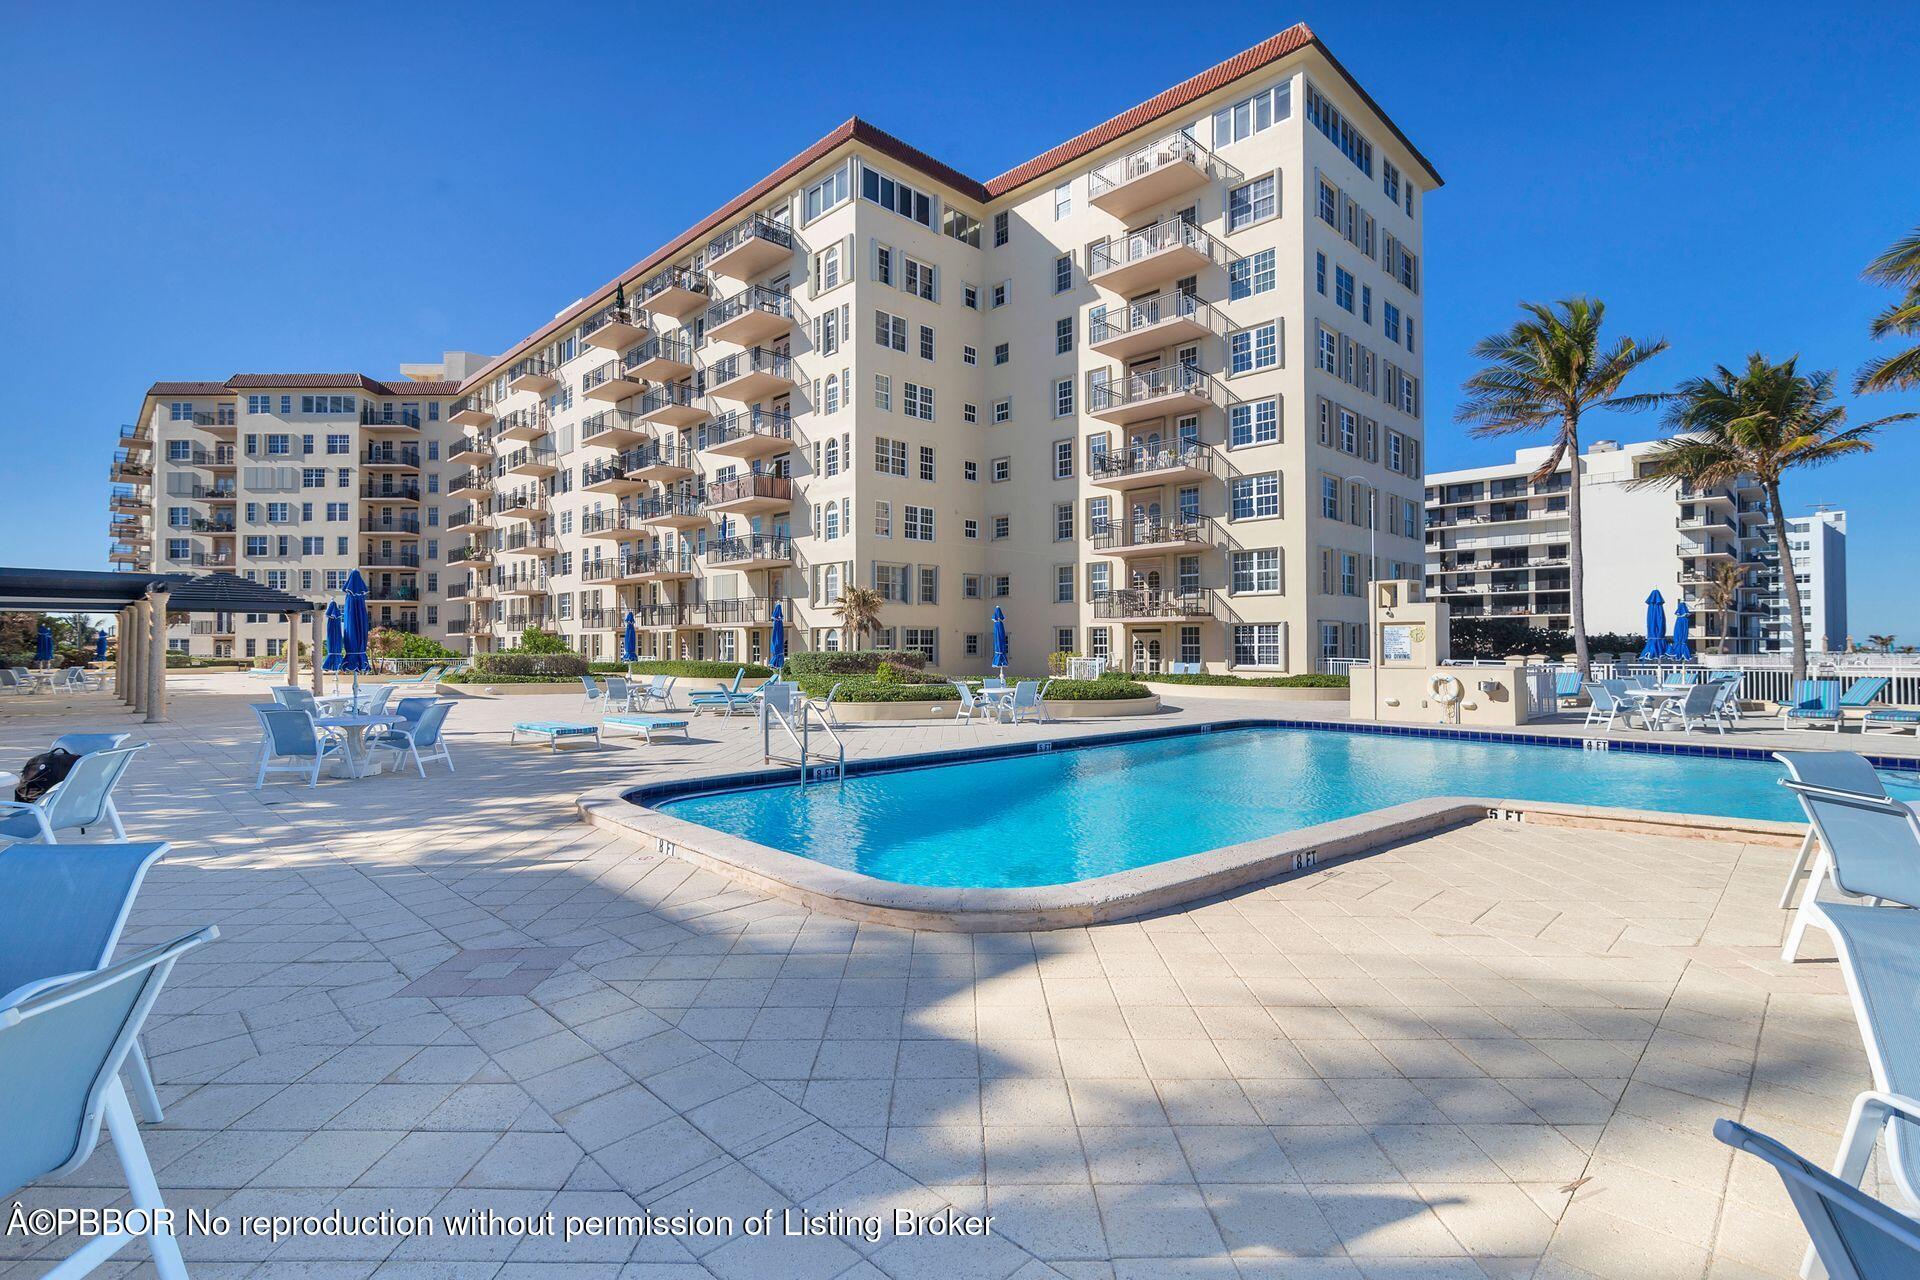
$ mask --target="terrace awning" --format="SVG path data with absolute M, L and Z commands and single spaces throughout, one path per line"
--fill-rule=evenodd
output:
M 313 612 L 322 605 L 232 574 L 136 573 L 0 567 L 0 611 L 113 613 L 142 600 L 155 588 L 167 589 L 169 613 L 261 613 L 285 616 Z

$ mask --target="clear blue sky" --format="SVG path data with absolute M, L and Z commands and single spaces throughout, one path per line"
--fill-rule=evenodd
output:
M 1757 349 L 1852 373 L 1870 351 L 1865 325 L 1884 297 L 1858 280 L 1864 262 L 1920 220 L 1920 116 L 1911 109 L 1920 15 L 1911 3 L 1838 8 L 1799 5 L 1475 6 L 1214 3 L 1022 6 L 1017 16 L 890 4 L 837 10 L 629 4 L 579 4 L 10 6 L 0 61 L 0 346 L 10 403 L 0 422 L 0 563 L 104 567 L 106 467 L 114 433 L 152 380 L 274 370 L 392 371 L 450 346 L 496 352 L 854 113 L 971 174 L 988 177 L 1298 20 L 1306 20 L 1436 164 L 1448 185 L 1425 203 L 1429 465 L 1439 468 L 1496 459 L 1510 446 L 1466 440 L 1450 418 L 1471 341 L 1508 323 L 1517 299 L 1601 295 L 1620 331 L 1670 339 L 1647 384 L 1666 385 Z M 1920 426 L 1895 429 L 1875 455 L 1795 482 L 1790 503 L 1841 502 L 1852 512 L 1852 630 L 1920 638 L 1910 530 L 1920 479 Z M 1873 397 L 1861 416 L 1920 407 L 1920 397 Z M 1650 436 L 1655 423 L 1623 418 L 1618 435 Z

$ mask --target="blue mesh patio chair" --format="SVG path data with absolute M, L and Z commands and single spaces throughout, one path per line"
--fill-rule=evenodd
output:
M 1773 758 L 1785 766 L 1792 781 L 1826 790 L 1886 799 L 1890 797 L 1880 773 L 1867 759 L 1853 752 L 1831 751 L 1799 752 L 1775 752 Z M 1797 883 L 1807 874 L 1817 843 L 1816 830 L 1809 824 L 1779 902 L 1780 910 L 1791 907 Z
M 78 830 L 82 834 L 104 823 L 112 830 L 116 839 L 125 840 L 126 834 L 111 794 L 135 754 L 148 744 L 138 744 L 132 747 L 96 751 L 80 756 L 64 780 L 34 801 L 0 800 L 0 835 L 16 841 L 56 843 L 60 831 Z
M 410 755 L 421 777 L 425 778 L 424 762 L 428 760 L 445 761 L 451 774 L 454 770 L 452 758 L 442 732 L 443 723 L 453 704 L 445 701 L 437 701 L 425 709 L 415 722 L 396 724 L 370 734 L 366 741 L 368 749 L 385 748 L 393 751 L 402 759 Z
M 583 687 L 583 709 L 591 713 L 602 709 L 607 695 L 599 686 L 590 675 L 583 674 L 579 677 Z
M 1714 1123 L 1714 1136 L 1735 1149 L 1760 1158 L 1776 1169 L 1811 1241 L 1809 1256 L 1801 1274 L 1817 1275 L 1811 1264 L 1816 1260 L 1832 1280 L 1897 1280 L 1920 1275 L 1920 1223 L 1827 1173 L 1771 1137 L 1722 1118 Z
M 1827 923 L 1816 902 L 1822 885 L 1830 882 L 1841 896 L 1920 907 L 1920 827 L 1911 808 L 1887 797 L 1836 791 L 1789 779 L 1782 784 L 1795 793 L 1811 825 L 1817 848 L 1809 879 L 1782 950 L 1782 961 L 1793 963 L 1807 926 Z M 1915 931 L 1915 945 L 1920 948 L 1920 931 Z
M 331 758 L 346 759 L 344 740 L 322 734 L 310 711 L 277 705 L 249 704 L 261 723 L 263 735 L 255 785 L 255 789 L 262 787 L 269 772 L 290 772 L 307 775 L 310 787 L 316 785 L 322 765 Z
M 52 742 L 52 747 L 66 750 L 76 755 L 85 755 L 97 751 L 114 749 L 123 745 L 132 735 L 126 732 L 75 732 L 61 735 Z

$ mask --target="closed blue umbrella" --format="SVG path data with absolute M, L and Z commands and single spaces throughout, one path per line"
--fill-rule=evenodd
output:
M 345 653 L 344 629 L 342 608 L 338 600 L 329 603 L 325 612 L 326 625 L 325 652 L 322 669 L 329 672 L 338 672 L 342 669 Z
M 777 673 L 784 665 L 786 650 L 784 631 L 784 615 L 782 603 L 775 601 L 771 613 L 771 623 L 772 631 L 769 649 L 769 663 Z
M 102 661 L 106 658 L 107 648 L 107 636 L 104 630 L 96 631 L 95 660 Z
M 39 627 L 36 638 L 35 661 L 41 663 L 50 662 L 54 655 L 54 641 L 53 634 L 49 625 L 42 621 Z
M 343 648 L 341 669 L 354 675 L 353 688 L 356 705 L 358 701 L 359 674 L 372 671 L 368 650 L 371 626 L 368 605 L 368 587 L 360 572 L 356 569 L 350 573 L 345 586 L 345 602 L 343 612 Z
M 992 665 L 1003 672 L 1008 663 L 1008 654 L 1009 644 L 1003 611 L 1000 606 L 995 606 L 992 616 L 993 638 L 993 648 Z
M 1646 599 L 1646 642 L 1639 656 L 1642 660 L 1656 661 L 1664 656 L 1666 648 L 1666 619 L 1663 596 L 1656 588 Z
M 622 644 L 622 661 L 629 663 L 637 662 L 637 636 L 635 618 L 632 611 L 628 611 L 625 616 Z
M 1688 639 L 1691 622 L 1691 611 L 1687 603 L 1683 600 L 1676 605 L 1673 623 L 1672 636 L 1666 647 L 1666 656 L 1680 662 L 1692 662 L 1695 656 Z

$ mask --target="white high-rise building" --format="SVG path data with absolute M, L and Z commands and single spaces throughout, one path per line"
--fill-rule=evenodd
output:
M 1808 650 L 1816 652 L 1843 650 L 1849 638 L 1846 568 L 1847 515 L 1844 510 L 1818 509 L 1809 515 L 1787 518 L 1788 542 L 1799 590 Z M 1791 617 L 1783 585 L 1778 579 L 1776 550 L 1770 544 L 1761 550 L 1762 565 L 1755 575 L 1761 610 L 1761 649 L 1781 652 L 1791 647 Z

